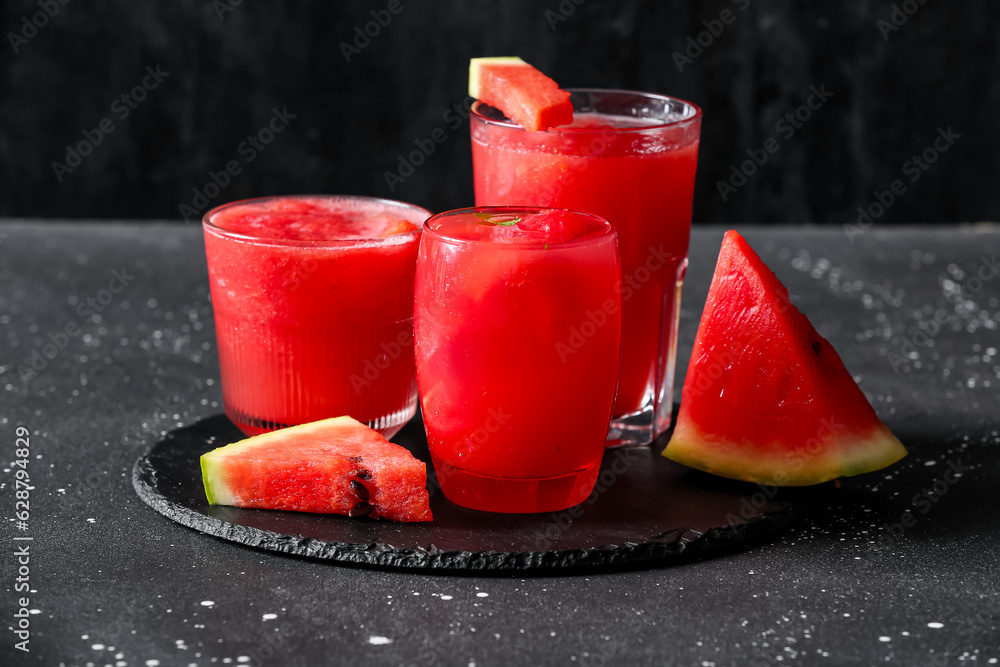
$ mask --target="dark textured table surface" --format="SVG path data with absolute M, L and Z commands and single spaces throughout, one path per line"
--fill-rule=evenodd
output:
M 1000 270 L 1000 234 L 994 226 L 870 230 L 850 238 L 842 228 L 742 228 L 743 233 L 789 288 L 795 302 L 834 345 L 881 417 L 909 448 L 911 455 L 887 471 L 797 493 L 808 511 L 798 525 L 777 538 L 736 553 L 668 568 L 560 577 L 441 576 L 351 568 L 259 551 L 203 535 L 169 521 L 139 501 L 130 483 L 133 460 L 167 431 L 221 412 L 217 360 L 200 227 L 172 225 L 76 224 L 9 220 L 0 224 L 0 421 L 2 526 L 0 664 L 135 665 L 288 664 L 615 664 L 742 665 L 815 664 L 988 665 L 1000 660 Z M 693 235 L 680 335 L 681 378 L 724 230 L 698 228 Z M 15 521 L 18 428 L 29 432 L 30 516 L 22 530 Z M 15 648 L 22 597 L 28 597 L 29 654 Z

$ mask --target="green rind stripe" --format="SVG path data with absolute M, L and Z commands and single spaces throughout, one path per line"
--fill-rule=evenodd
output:
M 217 479 L 219 471 L 217 462 L 215 466 L 207 453 L 200 458 L 200 463 L 204 488 L 209 505 L 214 505 L 221 504 L 218 500 L 216 490 L 216 486 L 222 482 Z
M 712 442 L 710 448 L 703 446 L 702 441 L 689 432 L 672 438 L 662 455 L 686 466 L 724 477 L 754 483 L 781 486 L 805 486 L 818 484 L 838 478 L 855 476 L 884 468 L 907 456 L 906 448 L 885 427 L 875 430 L 870 437 L 826 443 L 827 448 L 814 464 L 804 463 L 800 469 L 794 471 L 784 458 L 786 450 L 779 451 L 782 458 L 743 457 L 741 444 Z
M 200 457 L 200 464 L 202 475 L 203 484 L 208 503 L 211 505 L 217 504 L 214 499 L 212 491 L 212 482 L 209 471 L 209 465 L 205 455 Z

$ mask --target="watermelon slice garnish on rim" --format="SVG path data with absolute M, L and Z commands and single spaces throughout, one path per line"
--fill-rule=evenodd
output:
M 470 59 L 469 95 L 474 98 L 503 112 L 507 117 L 531 132 L 548 129 L 555 126 L 569 124 L 573 119 L 573 109 L 569 92 L 561 90 L 556 82 L 518 57 L 489 57 Z
M 723 242 L 684 383 L 681 406 L 674 433 L 663 455 L 683 464 L 721 476 L 768 485 L 789 486 L 808 485 L 882 469 L 908 454 L 897 438 L 882 423 L 832 346 L 790 302 L 787 289 L 736 231 L 728 231 Z
M 407 522 L 432 520 L 426 481 L 426 466 L 404 448 L 388 441 L 380 434 L 350 417 L 338 417 L 273 431 L 242 440 L 206 453 L 200 459 L 206 495 L 210 504 L 252 508 L 340 514 L 352 517 L 383 518 Z

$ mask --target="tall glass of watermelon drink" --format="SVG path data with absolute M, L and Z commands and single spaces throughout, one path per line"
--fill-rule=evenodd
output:
M 413 284 L 420 225 L 431 213 L 416 206 L 388 200 L 347 196 L 280 196 L 239 201 L 211 210 L 203 221 L 226 415 L 248 435 L 331 417 L 349 415 L 390 437 L 416 413 L 416 390 L 412 340 Z
M 457 210 L 435 216 L 425 223 L 417 263 L 414 326 L 418 384 L 431 457 L 441 489 L 449 500 L 465 507 L 496 512 L 540 512 L 564 509 L 585 500 L 592 491 L 599 470 L 614 399 L 620 352 L 620 265 L 613 226 L 597 216 L 562 210 L 501 207 Z M 586 338 L 585 344 L 575 339 L 575 333 Z
M 685 275 L 702 111 L 694 105 L 674 98 L 637 92 L 602 90 L 570 90 L 575 115 L 572 124 L 529 133 L 492 108 L 477 102 L 470 117 L 476 205 L 530 205 L 569 208 L 594 213 L 610 221 L 617 231 L 622 263 L 623 336 L 621 373 L 608 444 L 646 444 L 669 428 L 672 414 L 674 366 L 681 286 Z

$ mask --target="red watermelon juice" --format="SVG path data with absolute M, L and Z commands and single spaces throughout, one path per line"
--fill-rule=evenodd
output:
M 623 334 L 621 371 L 609 444 L 645 444 L 670 427 L 677 328 L 681 287 L 686 269 L 701 115 L 697 106 L 668 97 L 623 91 L 571 90 L 575 110 L 573 123 L 546 131 L 528 132 L 485 104 L 474 105 L 471 126 L 476 205 L 529 205 L 568 208 L 593 213 L 610 221 L 617 231 L 622 263 Z
M 244 200 L 219 207 L 206 214 L 203 225 L 220 361 L 224 408 L 230 419 L 247 435 L 347 414 L 390 437 L 416 413 L 416 391 L 412 341 L 413 279 L 421 224 L 431 214 L 422 208 L 389 200 L 343 196 L 288 196 Z
M 614 399 L 620 352 L 620 266 L 615 233 L 610 224 L 596 216 L 568 211 L 502 207 L 459 210 L 437 215 L 426 222 L 417 261 L 414 329 L 421 408 L 435 472 L 444 495 L 454 503 L 474 509 L 501 512 L 539 512 L 560 510 L 582 502 L 591 493 L 599 470 Z M 583 331 L 587 342 L 575 341 L 573 331 Z

